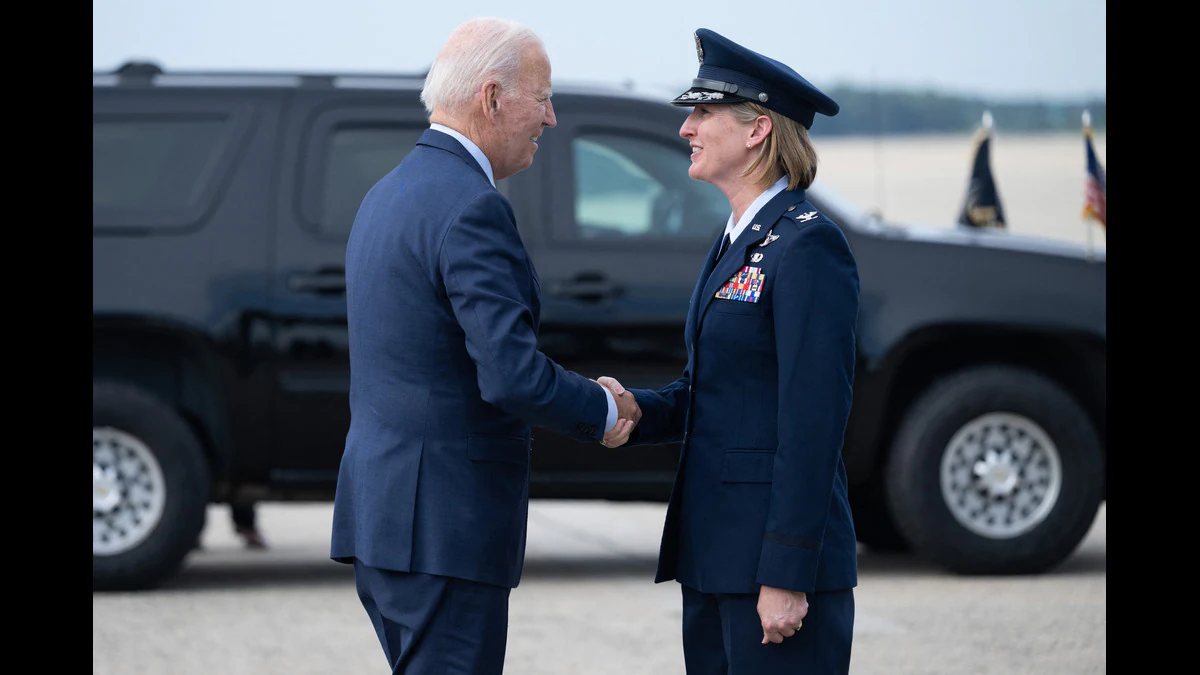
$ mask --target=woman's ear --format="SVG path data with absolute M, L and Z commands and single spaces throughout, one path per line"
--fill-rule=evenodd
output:
M 752 147 L 763 142 L 773 129 L 773 125 L 771 119 L 765 115 L 761 115 L 754 120 L 752 133 L 748 142 L 748 147 Z

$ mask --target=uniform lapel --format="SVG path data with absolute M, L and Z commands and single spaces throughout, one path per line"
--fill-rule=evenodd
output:
M 699 298 L 693 301 L 692 312 L 697 314 L 694 327 L 697 331 L 707 310 L 719 289 L 737 272 L 744 266 L 746 249 L 762 242 L 788 208 L 805 201 L 805 191 L 798 189 L 793 191 L 783 190 L 762 207 L 751 223 L 763 226 L 759 232 L 748 228 L 734 241 L 721 259 L 712 269 L 711 273 L 703 285 Z
M 690 302 L 685 328 L 685 336 L 687 344 L 691 344 L 695 336 L 695 329 L 697 325 L 698 312 L 701 305 L 700 298 L 714 267 L 714 262 L 722 240 L 718 239 L 709 252 L 699 277 Z

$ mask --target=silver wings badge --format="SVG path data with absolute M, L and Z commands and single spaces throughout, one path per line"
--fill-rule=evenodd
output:
M 765 247 L 772 243 L 779 238 L 779 235 L 773 235 L 773 229 L 768 231 L 768 233 L 765 238 L 758 246 L 761 247 Z

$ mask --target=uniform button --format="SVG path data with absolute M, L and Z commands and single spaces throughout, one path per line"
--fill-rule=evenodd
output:
M 796 208 L 795 205 L 788 207 L 787 211 L 792 211 Z

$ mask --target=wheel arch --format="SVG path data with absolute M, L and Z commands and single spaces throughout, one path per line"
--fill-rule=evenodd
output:
M 1083 407 L 1096 432 L 1104 456 L 1107 461 L 1106 426 L 1106 342 L 1102 337 L 1081 333 L 1012 326 L 945 324 L 923 328 L 910 334 L 890 352 L 868 376 L 877 381 L 878 400 L 865 402 L 869 412 L 875 417 L 874 433 L 855 441 L 868 447 L 866 453 L 861 446 L 852 456 L 854 466 L 847 468 L 864 482 L 878 477 L 884 465 L 890 442 L 905 414 L 918 397 L 936 381 L 957 371 L 984 365 L 1002 365 L 1033 370 L 1052 380 L 1068 392 Z
M 132 316 L 93 316 L 93 380 L 114 380 L 136 385 L 155 395 L 179 412 L 196 435 L 210 467 L 214 482 L 226 474 L 231 465 L 233 448 L 231 421 L 221 393 L 220 361 L 216 348 L 203 334 L 191 327 L 177 323 Z

